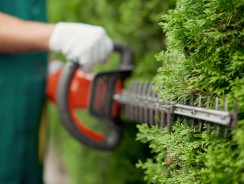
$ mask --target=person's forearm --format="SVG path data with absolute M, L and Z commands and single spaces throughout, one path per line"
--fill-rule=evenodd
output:
M 49 40 L 52 33 L 54 29 L 55 25 L 35 22 L 28 21 L 24 21 L 20 19 L 4 14 L 0 12 L 0 53 L 20 53 L 36 51 L 48 51 L 49 49 Z

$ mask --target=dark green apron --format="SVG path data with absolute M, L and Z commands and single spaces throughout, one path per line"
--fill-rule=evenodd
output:
M 0 54 L 0 184 L 42 184 L 42 163 L 39 162 L 38 157 L 38 133 L 42 107 L 44 102 L 45 87 L 46 83 L 47 53 L 33 53 L 29 54 L 7 55 Z M 26 20 L 30 20 L 45 21 L 46 6 L 44 0 L 0 0 L 0 11 L 19 17 Z

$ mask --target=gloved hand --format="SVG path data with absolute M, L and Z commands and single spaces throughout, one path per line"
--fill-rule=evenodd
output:
M 68 60 L 79 62 L 86 70 L 90 70 L 91 66 L 100 62 L 104 62 L 113 49 L 113 42 L 106 33 L 106 32 L 102 27 L 79 23 L 61 23 L 63 22 L 57 24 L 50 38 L 49 47 L 51 51 L 58 51 L 62 53 L 66 56 Z

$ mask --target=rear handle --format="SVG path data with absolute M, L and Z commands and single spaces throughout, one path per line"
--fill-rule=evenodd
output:
M 133 68 L 134 55 L 132 50 L 128 45 L 117 42 L 114 41 L 114 51 L 119 53 L 120 54 L 120 58 L 119 69 L 132 70 Z

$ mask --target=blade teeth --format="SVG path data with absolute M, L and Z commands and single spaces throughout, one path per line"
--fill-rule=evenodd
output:
M 207 122 L 207 132 L 205 133 L 210 134 L 211 126 L 210 122 Z M 210 96 L 207 97 L 206 108 L 209 108 L 210 102 Z
M 215 136 L 218 137 L 219 135 L 220 130 L 220 126 L 218 125 L 216 125 L 215 130 Z
M 154 109 L 153 111 L 154 107 L 153 100 L 153 95 L 152 84 L 151 82 L 148 96 L 149 102 L 149 123 L 151 126 L 154 125 Z
M 148 87 L 147 96 L 147 112 L 146 110 L 147 114 L 147 121 L 148 125 L 151 125 L 151 111 L 150 104 L 150 100 L 151 96 L 150 98 L 151 94 L 151 82 L 150 82 Z
M 217 110 L 218 110 L 219 103 L 219 99 L 217 96 L 215 99 L 214 109 Z M 215 136 L 218 137 L 219 136 L 220 126 L 218 125 L 216 125 L 215 132 Z
M 224 111 L 228 111 L 228 98 L 225 98 L 224 105 Z M 224 133 L 224 137 L 227 138 L 229 131 L 229 127 L 225 127 Z
M 155 117 L 154 118 L 155 124 L 159 129 L 160 127 L 160 122 L 158 121 L 159 117 L 159 104 L 157 103 L 155 107 Z M 158 101 L 157 98 L 156 100 Z
M 172 126 L 170 117 L 170 113 L 168 111 L 167 116 L 167 128 L 170 133 L 172 130 Z
M 224 101 L 224 111 L 228 111 L 228 98 L 226 97 Z
M 203 124 L 202 120 L 199 120 L 198 125 L 198 132 L 202 132 L 202 128 Z M 198 107 L 201 107 L 202 103 L 202 99 L 201 94 L 198 99 Z
M 133 112 L 133 116 L 132 117 L 134 121 L 137 121 L 137 111 L 139 103 L 138 100 L 138 93 L 140 85 L 140 83 L 138 80 L 135 85 L 134 92 L 132 93 L 134 93 L 133 98 L 134 104 L 133 102 L 133 107 L 132 110 L 133 108 L 132 114 Z
M 137 118 L 140 123 L 141 111 L 141 106 L 140 101 L 142 93 L 143 88 L 143 84 L 144 83 L 140 82 L 140 86 L 138 90 L 138 104 L 139 102 L 137 110 L 138 116 Z
M 157 110 L 158 110 L 158 106 L 157 101 L 158 101 L 156 97 L 156 94 L 153 90 L 152 88 L 152 92 L 151 96 L 153 105 L 151 106 L 153 107 L 152 110 L 152 123 L 153 125 L 157 125 L 157 120 L 156 119 L 158 115 Z
M 178 115 L 176 115 L 176 120 L 179 121 L 180 121 L 180 116 Z M 177 96 L 177 100 L 176 101 L 180 103 L 179 98 L 179 96 Z
M 238 103 L 236 99 L 235 103 L 232 117 L 233 119 L 233 121 L 231 127 L 235 127 L 238 117 L 237 118 L 238 108 Z
M 169 103 L 169 105 L 168 103 L 169 107 L 167 107 L 167 127 L 169 132 L 172 132 L 173 127 L 174 115 L 174 108 L 173 103 Z
M 210 134 L 211 127 L 210 123 L 207 123 L 207 134 Z
M 158 100 L 157 96 L 155 92 L 153 96 L 155 103 L 156 101 L 155 108 L 155 115 L 154 120 L 155 124 L 159 129 L 160 127 L 159 112 L 159 98 Z
M 162 110 L 161 113 L 161 128 L 163 129 L 166 125 L 166 117 L 164 112 Z
M 140 99 L 142 91 L 143 84 L 141 83 L 143 82 L 140 82 L 138 87 L 137 94 L 137 103 L 139 103 L 135 105 L 137 105 L 136 109 L 136 113 L 135 111 L 136 115 L 135 114 L 136 117 L 136 121 L 140 121 L 140 110 L 141 108 L 140 103 Z
M 133 96 L 133 92 L 135 88 L 135 85 L 137 81 L 133 81 L 131 87 L 129 91 L 130 95 L 130 100 L 129 105 L 130 103 L 129 108 L 129 113 L 128 111 L 129 115 L 130 116 L 128 116 L 131 121 L 133 120 L 133 103 L 134 99 Z
M 147 82 L 146 85 L 144 93 L 145 91 L 144 95 L 145 93 L 145 97 L 144 101 L 145 99 L 144 104 L 144 123 L 148 123 L 148 109 L 147 106 L 148 106 L 147 102 L 148 104 L 147 100 L 147 96 L 149 88 L 150 83 Z
M 192 128 L 196 127 L 198 132 L 202 132 L 203 128 L 205 129 L 204 123 L 206 123 L 206 133 L 210 135 L 211 127 L 211 122 L 205 122 L 205 120 L 201 120 L 201 113 L 194 116 L 185 114 L 179 115 L 174 115 L 174 108 L 179 108 L 176 106 L 167 107 L 172 104 L 173 104 L 173 100 L 169 102 L 162 99 L 158 98 L 156 94 L 152 89 L 153 85 L 149 82 L 133 81 L 130 86 L 129 90 L 123 90 L 123 94 L 127 97 L 125 101 L 129 101 L 124 106 L 125 113 L 129 120 L 146 123 L 151 126 L 154 125 L 158 126 L 160 128 L 164 128 L 167 126 L 168 131 L 170 132 L 172 131 L 173 121 L 175 119 L 179 120 L 182 119 L 190 121 L 190 127 Z M 195 107 L 196 106 L 200 108 L 204 107 L 209 110 L 210 103 L 215 107 L 210 109 L 219 110 L 219 98 L 217 97 L 212 100 L 209 96 L 207 98 L 203 98 L 200 96 L 196 99 L 193 94 L 188 97 L 184 97 L 182 104 L 186 105 L 186 109 L 190 110 L 187 104 L 193 108 L 195 112 L 199 110 Z M 237 101 L 234 109 L 232 112 L 232 124 L 228 126 L 223 127 L 225 139 L 229 133 L 229 128 L 234 126 L 237 120 Z M 215 135 L 217 138 L 220 134 L 220 128 L 222 136 L 222 125 L 216 123 L 219 121 L 212 121 L 216 122 L 215 127 Z M 223 111 L 228 112 L 228 100 L 226 97 L 224 101 Z M 190 113 L 190 111 L 186 111 L 186 113 Z M 205 111 L 200 110 L 198 111 L 203 112 Z M 199 102 L 196 104 L 197 100 Z
M 189 105 L 193 106 L 194 102 L 194 95 L 193 93 L 190 97 L 190 104 Z M 191 123 L 190 127 L 193 128 L 194 128 L 195 120 L 194 118 L 191 118 Z
M 125 106 L 125 114 L 127 117 L 128 119 L 129 117 L 129 105 L 131 105 L 127 103 Z M 124 90 L 124 95 L 126 95 L 130 101 L 130 96 L 128 91 L 126 90 Z
M 144 113 L 145 109 L 144 111 L 144 98 L 146 94 L 147 86 L 148 84 L 149 83 L 145 82 L 141 85 L 143 85 L 142 88 L 142 93 L 141 93 L 142 95 L 141 99 L 143 103 L 141 108 L 140 111 L 141 113 L 140 118 L 140 122 L 144 122 L 144 118 L 145 114 L 144 115 L 145 111 Z
M 218 109 L 219 98 L 217 96 L 215 99 L 215 105 L 214 106 L 215 110 L 219 110 Z

